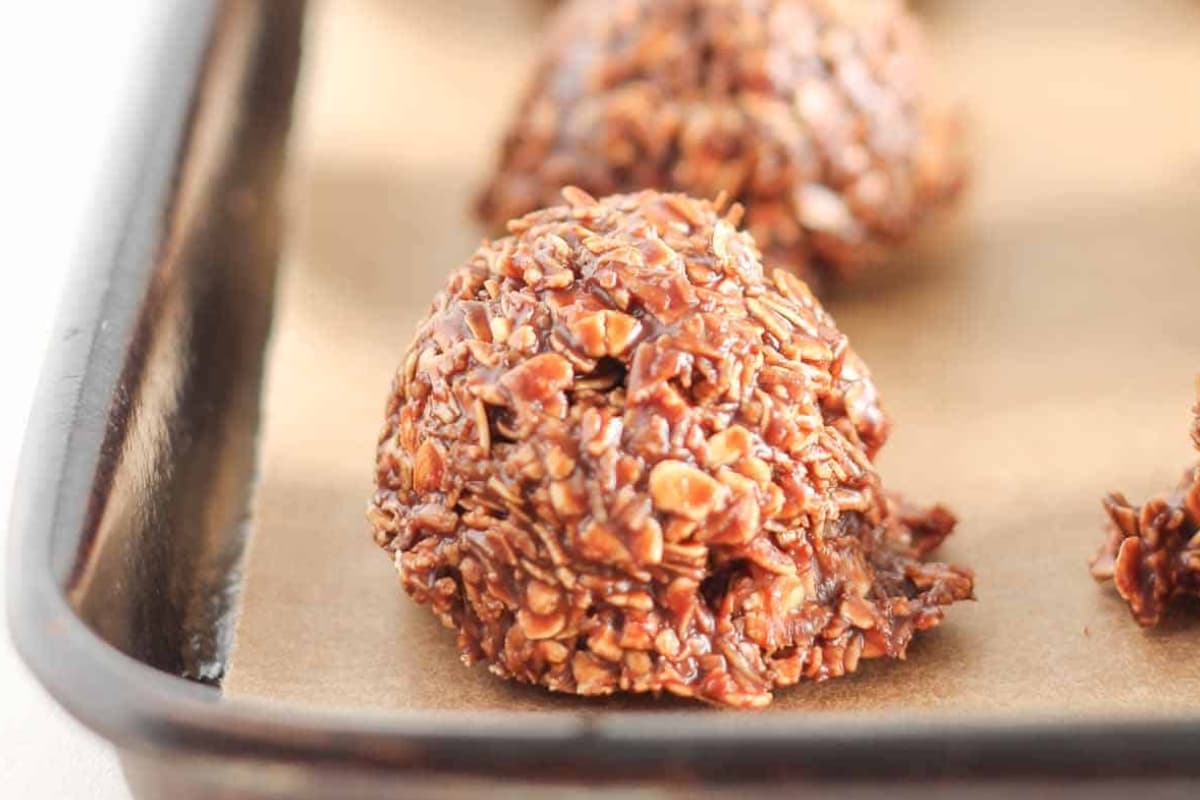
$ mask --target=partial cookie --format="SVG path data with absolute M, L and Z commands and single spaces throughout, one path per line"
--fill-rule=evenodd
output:
M 1179 485 L 1172 491 L 1158 495 L 1139 507 L 1130 504 L 1122 494 L 1114 493 L 1105 498 L 1104 505 L 1110 519 L 1108 539 L 1091 562 L 1091 573 L 1100 581 L 1112 581 L 1121 597 L 1128 603 L 1135 619 L 1142 626 L 1156 626 L 1172 601 L 1183 596 L 1200 596 L 1200 464 L 1185 473 Z M 1200 450 L 1200 404 L 1195 409 L 1192 437 L 1195 446 Z
M 784 266 L 819 288 L 886 261 L 890 249 L 910 236 L 928 212 L 953 198 L 964 180 L 957 119 L 938 108 L 930 96 L 920 24 L 899 0 L 776 0 L 770 4 L 746 0 L 578 0 L 564 4 L 551 28 L 537 72 L 506 139 L 498 169 L 477 207 L 481 218 L 497 231 L 510 219 L 556 201 L 562 185 L 576 185 L 596 195 L 649 188 L 670 189 L 709 199 L 723 192 L 746 206 L 746 224 L 772 266 Z
M 663 692 L 746 708 L 766 705 L 774 688 L 852 673 L 862 658 L 903 657 L 913 633 L 940 623 L 945 605 L 972 597 L 973 574 L 965 568 L 921 561 L 955 526 L 949 511 L 903 506 L 886 495 L 871 461 L 889 431 L 869 373 L 804 283 L 780 269 L 766 275 L 752 237 L 736 230 L 740 208 L 725 214 L 708 202 L 649 191 L 597 201 L 579 190 L 566 190 L 568 202 L 510 223 L 511 235 L 483 246 L 438 295 L 398 371 L 378 449 L 377 490 L 368 512 L 377 542 L 393 554 L 405 590 L 454 630 L 465 661 L 484 661 L 498 675 L 570 693 Z

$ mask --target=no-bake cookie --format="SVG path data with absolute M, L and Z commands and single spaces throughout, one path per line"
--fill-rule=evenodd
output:
M 868 371 L 805 284 L 784 270 L 765 271 L 753 238 L 737 229 L 741 209 L 651 191 L 596 200 L 580 190 L 567 189 L 567 202 L 512 221 L 509 236 L 484 245 L 449 280 L 420 326 L 396 377 L 378 447 L 376 490 L 368 512 L 376 541 L 393 555 L 404 589 L 458 633 L 458 646 L 466 662 L 484 661 L 498 675 L 570 693 L 663 692 L 746 708 L 768 705 L 774 688 L 851 673 L 863 658 L 903 657 L 912 635 L 943 620 L 943 606 L 973 596 L 970 569 L 922 560 L 955 526 L 948 510 L 910 507 L 885 493 L 872 461 L 890 428 Z
M 674 190 L 709 199 L 723 192 L 746 207 L 746 224 L 772 266 L 786 266 L 818 289 L 886 261 L 892 248 L 910 236 L 928 212 L 952 199 L 962 183 L 964 168 L 957 117 L 940 106 L 930 87 L 921 25 L 900 0 L 621 0 L 617 2 L 566 2 L 551 27 L 535 76 L 504 143 L 498 168 L 477 207 L 481 218 L 497 231 L 510 219 L 556 201 L 562 185 L 577 185 L 595 195 L 651 188 Z
M 1140 625 L 1149 627 L 1157 624 L 1172 601 L 1185 596 L 1200 597 L 1200 464 L 1187 471 L 1175 489 L 1152 498 L 1139 507 L 1132 504 L 1119 492 L 1105 497 L 1104 506 L 1109 516 L 1108 538 L 1090 564 L 1092 573 L 1099 581 L 1111 580 L 1121 597 L 1128 603 L 1133 616 Z M 1192 434 L 1193 443 L 1200 450 L 1200 405 L 1196 405 Z

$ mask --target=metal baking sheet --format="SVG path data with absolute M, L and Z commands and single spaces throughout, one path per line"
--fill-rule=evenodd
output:
M 945 627 L 919 640 L 906 663 L 870 663 L 854 678 L 785 691 L 766 714 L 725 713 L 676 701 L 584 701 L 502 683 L 456 662 L 450 636 L 403 596 L 363 522 L 377 424 L 392 371 L 429 294 L 478 241 L 464 208 L 486 172 L 548 3 L 465 0 L 418 4 L 365 0 L 317 4 L 308 18 L 283 228 L 275 199 L 300 43 L 299 3 L 188 0 L 163 32 L 154 90 L 118 164 L 110 205 L 77 271 L 37 400 L 15 496 L 7 607 L 17 645 L 33 670 L 67 709 L 116 745 L 136 796 L 282 798 L 496 795 L 556 797 L 565 786 L 617 794 L 632 787 L 732 797 L 740 786 L 851 790 L 859 797 L 1006 796 L 1016 789 L 1067 797 L 1190 796 L 1200 775 L 1196 608 L 1184 608 L 1156 632 L 1136 630 L 1118 599 L 1086 577 L 1085 560 L 1099 540 L 1101 493 L 1120 486 L 1135 498 L 1171 485 L 1191 458 L 1186 433 L 1197 347 L 1189 307 L 1198 287 L 1200 116 L 1193 76 L 1200 73 L 1200 6 L 1182 2 L 920 2 L 943 52 L 945 79 L 972 103 L 978 175 L 963 213 L 909 252 L 910 266 L 833 299 L 831 308 L 875 372 L 898 428 L 881 461 L 887 482 L 921 499 L 949 501 L 964 520 L 945 554 L 979 569 L 979 603 L 951 610 Z M 262 360 L 274 305 L 274 340 Z

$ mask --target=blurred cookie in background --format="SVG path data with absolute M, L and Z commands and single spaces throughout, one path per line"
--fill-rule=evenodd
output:
M 505 221 L 555 201 L 563 185 L 577 185 L 597 195 L 652 187 L 714 198 L 723 192 L 746 207 L 746 224 L 771 264 L 786 267 L 821 289 L 888 262 L 891 250 L 910 236 L 928 213 L 957 196 L 966 172 L 958 118 L 928 92 L 929 70 L 921 26 L 902 1 L 784 0 L 768 4 L 754 0 L 570 0 L 551 19 L 539 66 L 504 142 L 496 172 L 477 204 L 479 218 L 498 233 Z

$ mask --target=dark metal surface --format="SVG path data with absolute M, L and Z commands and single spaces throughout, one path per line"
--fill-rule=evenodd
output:
M 1052 720 L 1011 724 L 896 716 L 593 714 L 562 712 L 529 714 L 412 712 L 376 716 L 320 714 L 222 699 L 217 688 L 224 662 L 250 488 L 263 351 L 269 320 L 278 235 L 276 187 L 299 55 L 300 5 L 249 1 L 228 3 L 215 23 L 206 3 L 181 6 L 176 25 L 164 38 L 162 78 L 124 184 L 114 187 L 107 261 L 82 266 L 39 393 L 14 506 L 9 608 L 18 648 L 40 679 L 73 714 L 119 746 L 133 788 L 144 797 L 346 797 L 494 795 L 501 784 L 516 797 L 537 785 L 548 796 L 567 784 L 621 790 L 637 784 L 687 796 L 700 786 L 723 796 L 747 785 L 827 788 L 833 781 L 864 796 L 979 786 L 1006 793 L 1016 786 L 1073 796 L 1096 789 L 1061 782 L 1083 778 L 1161 779 L 1139 793 L 1177 792 L 1200 773 L 1200 721 L 1070 724 Z
M 106 314 L 103 334 L 120 344 L 121 369 L 111 393 L 86 387 L 84 402 L 111 396 L 97 467 L 67 589 L 68 602 L 103 639 L 138 660 L 170 673 L 209 683 L 220 681 L 228 648 L 250 490 L 264 345 L 268 331 L 280 226 L 272 191 L 281 172 L 293 81 L 298 60 L 299 10 L 263 16 L 268 3 L 236 5 L 217 21 L 206 61 L 208 78 L 192 102 L 191 126 L 181 130 L 168 127 L 154 143 L 155 160 L 129 219 L 130 235 L 118 253 L 108 295 L 137 309 L 126 318 Z M 200 62 L 185 50 L 171 59 L 181 74 Z M 93 360 L 89 376 L 103 382 L 108 363 Z M 164 102 L 184 103 L 193 94 L 185 88 Z M 208 26 L 198 19 L 185 35 L 203 35 Z

